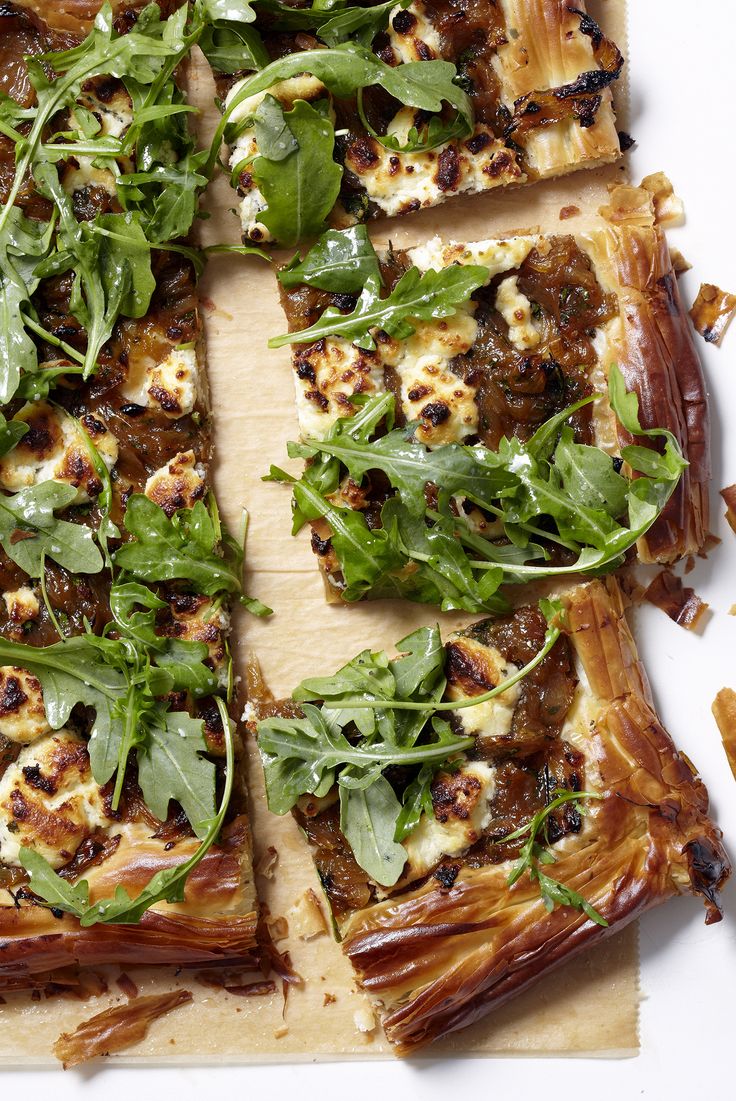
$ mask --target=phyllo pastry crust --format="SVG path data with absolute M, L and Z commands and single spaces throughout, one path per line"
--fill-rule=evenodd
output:
M 312 729 L 318 724 L 312 708 L 320 690 L 330 698 L 323 704 L 325 748 L 338 746 L 338 726 L 351 744 L 335 787 L 298 797 L 294 810 L 306 834 L 346 952 L 362 987 L 374 997 L 387 1037 L 403 1055 L 480 1018 L 553 968 L 673 895 L 693 893 L 706 903 L 706 924 L 721 919 L 718 893 L 730 870 L 718 829 L 708 815 L 708 795 L 691 762 L 678 752 L 657 716 L 646 677 L 625 618 L 624 599 L 615 579 L 584 584 L 567 592 L 553 619 L 562 629 L 554 643 L 538 608 L 524 605 L 509 616 L 477 622 L 447 639 L 444 654 L 444 700 L 460 708 L 440 713 L 464 748 L 460 751 L 434 715 L 434 733 L 422 736 L 411 750 L 431 773 L 420 814 L 411 815 L 418 779 L 408 766 L 387 768 L 382 775 L 402 806 L 393 839 L 403 835 L 396 867 L 391 870 L 390 841 L 383 836 L 381 862 L 369 855 L 368 824 L 380 834 L 381 804 L 372 801 L 370 785 L 355 763 L 370 738 L 376 763 L 396 741 L 406 756 L 407 730 L 416 712 L 374 710 L 379 734 L 366 733 L 365 713 L 352 711 L 364 741 L 350 735 L 342 708 L 352 693 L 361 701 L 391 697 L 382 678 L 393 672 L 395 700 L 407 697 L 403 687 L 430 648 L 418 633 L 399 644 L 405 658 L 385 663 L 381 655 L 362 655 L 334 677 L 304 683 L 295 694 Z M 296 780 L 294 734 L 302 720 L 266 718 L 257 728 L 270 802 L 283 813 L 285 793 L 317 789 Z M 371 811 L 356 826 L 351 804 L 361 794 Z M 426 676 L 411 698 L 438 699 Z M 544 658 L 519 681 L 512 677 L 542 652 Z M 261 701 L 261 714 L 274 714 L 279 706 Z M 386 715 L 398 716 L 392 734 L 387 733 Z M 449 758 L 437 764 L 440 742 Z
M 621 154 L 610 90 L 625 63 L 619 51 L 589 16 L 583 3 L 572 5 L 560 0 L 404 0 L 396 5 L 359 5 L 346 14 L 256 7 L 255 23 L 241 33 L 242 50 L 226 49 L 224 23 L 219 48 L 216 33 L 204 49 L 216 73 L 227 126 L 232 178 L 240 196 L 240 219 L 244 242 L 294 244 L 329 224 L 342 227 L 383 215 L 395 216 L 434 206 L 449 198 L 542 179 L 613 161 Z M 280 116 L 282 142 L 274 144 L 273 114 Z M 295 207 L 288 218 L 282 208 L 289 198 Z M 304 188 L 321 192 L 304 196 Z
M 42 986 L 58 969 L 115 962 L 184 965 L 214 961 L 250 962 L 255 942 L 256 906 L 239 734 L 228 717 L 233 688 L 228 644 L 230 603 L 240 592 L 240 548 L 222 531 L 210 482 L 212 436 L 195 265 L 185 241 L 198 199 L 188 167 L 194 146 L 175 73 L 188 48 L 181 6 L 129 5 L 121 15 L 104 6 L 87 36 L 98 4 L 44 4 L 43 16 L 6 3 L 0 11 L 1 74 L 9 96 L 0 107 L 8 124 L 1 137 L 3 211 L 0 217 L 0 272 L 11 307 L 3 337 L 0 475 L 0 989 Z M 140 120 L 135 106 L 148 97 L 152 119 Z

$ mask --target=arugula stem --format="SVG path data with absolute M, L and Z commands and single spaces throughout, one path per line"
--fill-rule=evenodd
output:
M 21 311 L 21 316 L 25 325 L 41 339 L 45 342 L 53 346 L 60 348 L 68 356 L 82 366 L 86 358 L 70 345 L 47 330 L 26 313 Z M 66 367 L 58 373 L 79 373 L 71 367 Z
M 42 597 L 46 610 L 59 637 L 60 641 L 66 642 L 66 635 L 62 632 L 60 624 L 48 597 L 45 578 L 46 558 L 45 550 L 42 550 L 41 555 L 40 578 L 39 578 Z
M 604 797 L 600 793 L 585 791 L 563 791 L 533 817 L 527 823 L 494 842 L 498 844 L 503 844 L 520 838 L 531 832 L 536 835 L 548 817 L 561 806 L 569 802 L 577 802 L 583 799 L 593 799 L 600 800 Z
M 546 632 L 543 646 L 529 663 L 487 692 L 477 696 L 460 698 L 460 700 L 435 703 L 430 701 L 424 702 L 372 699 L 349 699 L 332 704 L 328 701 L 324 701 L 325 708 L 335 710 L 356 710 L 365 709 L 446 712 L 452 712 L 481 704 L 502 694 L 525 677 L 542 662 L 555 644 L 561 633 L 559 628 L 551 625 Z
M 139 710 L 134 706 L 137 693 L 137 688 L 129 684 L 123 706 L 125 718 L 116 770 L 116 777 L 111 806 L 114 812 L 118 809 L 124 783 L 127 761 L 136 739 L 136 722 L 140 722 L 142 718 Z

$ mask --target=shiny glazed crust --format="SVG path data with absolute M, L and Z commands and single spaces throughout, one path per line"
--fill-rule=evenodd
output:
M 668 428 L 675 435 L 689 464 L 664 512 L 637 548 L 642 561 L 668 563 L 701 551 L 709 534 L 710 422 L 706 385 L 689 320 L 681 300 L 666 238 L 657 221 L 652 196 L 643 188 L 620 187 L 614 190 L 605 213 L 615 224 L 608 254 L 618 285 L 625 330 L 620 364 L 627 386 L 638 393 L 642 426 Z M 629 444 L 630 438 L 619 428 L 620 442 Z
M 706 922 L 720 919 L 717 890 L 730 871 L 720 832 L 708 816 L 708 796 L 702 782 L 675 748 L 653 709 L 649 687 L 624 616 L 623 596 L 615 580 L 577 587 L 566 596 L 568 631 L 577 657 L 581 679 L 595 699 L 597 715 L 589 734 L 588 759 L 597 765 L 598 781 L 592 787 L 603 797 L 590 812 L 581 833 L 555 847 L 555 877 L 584 895 L 609 923 L 608 929 L 599 927 L 578 911 L 559 907 L 548 914 L 535 887 L 524 875 L 511 889 L 507 885 L 509 863 L 462 870 L 449 891 L 432 878 L 415 890 L 352 915 L 343 931 L 343 945 L 363 988 L 378 1000 L 387 1037 L 404 1056 L 446 1034 L 474 1022 L 583 948 L 614 932 L 651 907 L 678 893 L 701 893 L 707 908 Z

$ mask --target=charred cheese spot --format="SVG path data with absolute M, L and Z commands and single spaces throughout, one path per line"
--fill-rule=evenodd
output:
M 269 95 L 278 100 L 285 110 L 290 110 L 298 99 L 310 103 L 330 96 L 325 85 L 315 77 L 305 74 L 276 83 L 270 88 L 247 98 L 233 109 L 229 119 L 231 125 L 241 122 L 248 124 L 232 147 L 229 163 L 230 168 L 234 170 L 252 160 L 259 152 L 250 120 L 265 97 Z M 238 190 L 242 198 L 240 206 L 240 216 L 243 239 L 255 242 L 267 242 L 273 239 L 266 225 L 259 221 L 259 216 L 268 204 L 245 166 L 238 176 Z M 233 85 L 226 99 L 226 110 L 248 78 Z
M 169 463 L 156 471 L 150 476 L 145 485 L 144 492 L 146 496 L 160 506 L 169 518 L 179 508 L 192 508 L 197 501 L 202 499 L 206 491 L 206 474 L 205 467 L 196 461 L 195 451 L 191 450 L 179 454 Z
M 23 586 L 16 590 L 3 593 L 3 598 L 11 624 L 21 628 L 27 622 L 35 620 L 40 615 L 40 604 L 38 598 L 32 589 L 27 586 Z
M 44 401 L 23 406 L 14 419 L 28 424 L 28 431 L 14 448 L 0 462 L 0 487 L 12 492 L 18 491 L 52 479 L 72 486 L 78 491 L 73 504 L 89 502 L 101 492 L 102 485 L 94 465 L 86 439 L 78 424 L 68 414 Z M 118 456 L 118 445 L 115 438 L 98 418 L 86 417 L 82 422 L 85 432 L 92 440 L 102 460 L 110 471 L 115 464 Z
M 496 307 L 509 327 L 509 339 L 520 351 L 528 350 L 537 346 L 541 340 L 541 335 L 532 321 L 531 304 L 528 298 L 518 290 L 518 276 L 509 276 L 498 285 L 496 296 Z
M 134 357 L 129 365 L 127 378 L 120 388 L 121 395 L 129 402 L 159 410 L 172 420 L 192 413 L 201 395 L 201 381 L 196 349 L 189 347 L 175 347 L 159 362 L 150 362 L 146 356 Z
M 426 61 L 441 57 L 441 43 L 439 33 L 427 17 L 425 4 L 418 0 L 414 0 L 406 9 L 398 7 L 390 13 L 388 27 L 388 38 L 395 62 L 403 62 Z
M 495 793 L 495 768 L 484 762 L 467 762 L 454 773 L 439 773 L 432 784 L 433 815 L 423 814 L 417 827 L 403 843 L 407 853 L 407 864 L 398 886 L 402 887 L 427 874 L 446 856 L 459 856 L 477 841 L 491 821 L 490 803 Z
M 48 732 L 51 728 L 47 720 L 40 681 L 33 674 L 21 668 L 3 665 L 0 669 L 0 733 L 11 742 L 22 744 L 29 744 Z
M 504 659 L 499 650 L 464 635 L 454 635 L 449 639 L 446 647 L 447 699 L 452 701 L 484 694 L 515 673 L 518 668 Z M 510 737 L 514 711 L 519 699 L 522 686 L 518 683 L 492 699 L 456 712 L 456 717 L 462 725 L 465 736 L 477 736 L 479 749 L 491 749 L 499 742 Z
M 356 411 L 349 399 L 352 395 L 373 393 L 383 389 L 383 368 L 379 353 L 364 351 L 340 338 L 328 338 L 298 350 L 294 356 L 296 396 L 300 431 L 303 438 L 323 438 L 338 418 L 350 416 Z
M 383 361 L 393 368 L 400 379 L 402 409 L 408 420 L 421 422 L 415 438 L 431 447 L 461 440 L 478 432 L 478 409 L 475 401 L 476 389 L 464 382 L 449 369 L 450 360 L 471 348 L 477 334 L 477 325 L 472 313 L 474 306 L 472 302 L 460 308 L 453 317 L 431 322 L 415 322 L 415 333 L 404 341 L 387 341 L 381 344 Z
M 163 596 L 169 606 L 163 614 L 156 631 L 162 636 L 182 641 L 201 642 L 207 644 L 208 654 L 207 664 L 218 674 L 226 673 L 227 657 L 226 639 L 229 629 L 229 616 L 226 610 L 216 606 L 210 597 L 194 594 L 176 593 Z M 213 689 L 217 685 L 213 681 Z
M 523 179 L 523 174 L 514 153 L 486 127 L 478 123 L 469 139 L 445 143 L 431 150 L 411 153 L 395 152 L 369 136 L 357 138 L 348 143 L 345 156 L 345 166 L 356 175 L 369 198 L 387 215 L 394 216 L 437 204 L 450 195 L 484 190 L 503 182 Z M 387 133 L 396 138 L 400 145 L 407 144 L 411 128 L 422 123 L 416 108 L 404 107 L 397 114 L 387 128 Z
M 15 762 L 7 768 L 0 782 L 0 862 L 18 865 L 20 846 L 32 847 L 56 869 L 70 860 L 82 842 L 97 829 L 109 825 L 100 788 L 92 780 L 86 742 L 68 730 L 61 729 L 24 748 Z

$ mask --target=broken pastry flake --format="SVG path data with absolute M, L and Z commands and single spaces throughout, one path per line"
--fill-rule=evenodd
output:
M 709 606 L 699 598 L 692 588 L 684 586 L 682 580 L 669 570 L 662 570 L 654 579 L 644 593 L 644 598 L 666 613 L 674 622 L 688 630 L 693 630 L 698 626 Z
M 736 533 L 736 484 L 721 489 L 720 494 L 726 505 L 726 519 L 733 531 Z
M 726 331 L 736 312 L 736 296 L 724 291 L 712 284 L 704 283 L 700 288 L 698 295 L 689 313 L 695 328 L 706 341 L 720 346 Z
M 54 1045 L 54 1053 L 66 1069 L 100 1056 L 105 1056 L 128 1048 L 144 1039 L 152 1022 L 193 998 L 189 990 L 179 990 L 157 995 L 139 997 L 122 1005 L 111 1007 L 82 1022 L 70 1033 L 62 1033 Z
M 730 688 L 723 688 L 718 693 L 712 705 L 712 711 L 717 723 L 730 768 L 733 775 L 736 780 L 736 692 Z
M 327 932 L 327 925 L 322 907 L 316 894 L 313 889 L 309 887 L 297 902 L 288 912 L 289 925 L 297 934 L 300 940 L 309 941 Z

